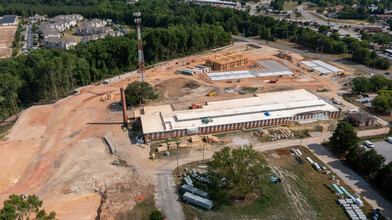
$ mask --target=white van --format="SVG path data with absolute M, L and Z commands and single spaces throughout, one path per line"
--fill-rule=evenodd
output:
M 369 148 L 374 148 L 373 142 L 372 144 L 370 141 L 366 140 L 364 144 Z
M 392 145 L 392 137 L 389 137 L 387 138 L 388 142 L 390 142 Z

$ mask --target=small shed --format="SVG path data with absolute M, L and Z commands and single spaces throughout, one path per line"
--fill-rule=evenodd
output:
M 352 112 L 354 113 L 349 113 L 348 116 L 349 121 L 355 126 L 358 127 L 363 127 L 372 126 L 376 124 L 377 122 L 377 118 L 368 113 L 364 112 Z

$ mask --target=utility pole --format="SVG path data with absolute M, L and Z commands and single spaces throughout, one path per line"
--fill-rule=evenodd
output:
M 317 39 L 317 43 L 316 54 L 316 59 L 318 56 L 317 57 L 318 52 L 319 44 L 320 39 Z
M 375 67 L 376 59 L 373 59 L 373 75 L 375 72 Z
M 145 64 L 143 50 L 142 43 L 140 26 L 141 20 L 141 14 L 140 12 L 136 12 L 132 14 L 134 15 L 132 16 L 136 17 L 134 20 L 137 25 L 138 44 L 138 51 L 139 69 L 139 81 L 143 82 L 145 81 L 144 70 L 144 66 Z

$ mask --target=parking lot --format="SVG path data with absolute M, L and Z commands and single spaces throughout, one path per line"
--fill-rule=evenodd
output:
M 374 148 L 379 154 L 383 155 L 386 159 L 385 163 L 388 163 L 392 161 L 392 144 L 389 142 L 385 140 L 383 141 L 375 142 L 374 144 Z
M 369 107 L 371 107 L 371 104 L 373 100 L 377 95 L 378 94 L 369 94 L 371 95 L 367 95 L 367 97 L 361 96 L 363 95 L 358 95 L 359 100 L 358 98 L 357 101 L 358 101 L 365 105 Z

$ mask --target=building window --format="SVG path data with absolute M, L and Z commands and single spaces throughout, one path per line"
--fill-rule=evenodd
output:
M 177 133 L 176 129 L 175 131 L 174 129 L 173 134 L 176 135 Z
M 155 133 L 152 133 L 152 138 L 156 137 L 155 136 Z

